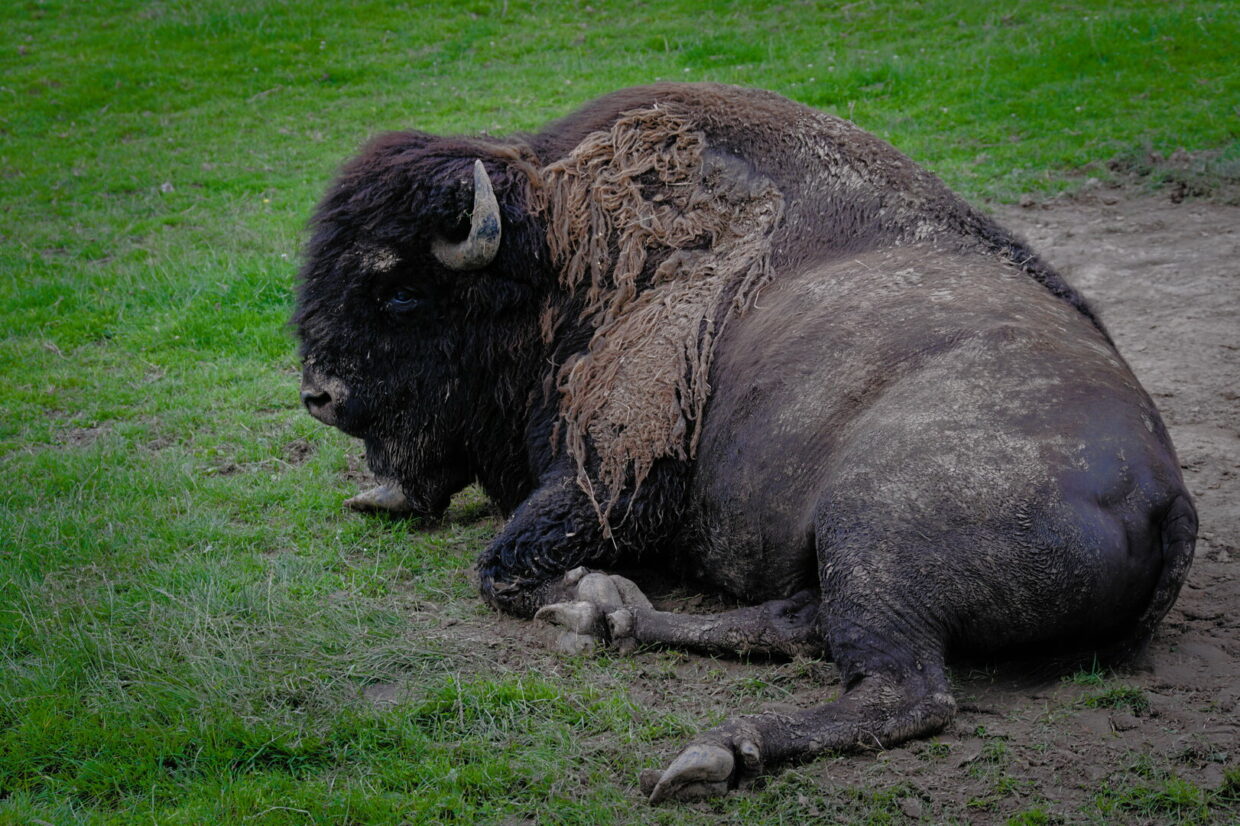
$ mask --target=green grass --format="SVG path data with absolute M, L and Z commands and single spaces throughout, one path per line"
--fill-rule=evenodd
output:
M 1126 708 L 1135 714 L 1142 714 L 1148 711 L 1150 706 L 1149 700 L 1142 690 L 1133 686 L 1121 685 L 1100 692 L 1089 694 L 1082 701 L 1083 705 L 1090 708 L 1100 708 L 1119 709 Z
M 1204 790 L 1172 774 L 1159 773 L 1157 777 L 1148 780 L 1122 784 L 1117 787 L 1105 784 L 1095 796 L 1093 803 L 1096 813 L 1106 822 L 1160 822 L 1183 824 L 1206 824 L 1220 821 L 1215 819 L 1229 810 L 1234 817 L 1234 801 L 1227 799 L 1226 783 L 1223 788 L 1215 791 Z
M 715 80 L 767 87 L 848 118 L 890 140 L 974 199 L 1052 193 L 1108 173 L 1106 161 L 1165 180 L 1157 161 L 1182 147 L 1200 159 L 1200 176 L 1230 174 L 1238 149 L 1238 9 L 1232 2 L 743 4 L 510 2 L 69 2 L 21 0 L 0 5 L 0 469 L 6 485 L 0 492 L 0 823 L 268 823 L 499 822 L 537 817 L 569 823 L 799 821 L 808 794 L 826 821 L 891 822 L 904 787 L 840 788 L 824 801 L 812 767 L 789 770 L 722 802 L 686 809 L 635 809 L 634 779 L 704 722 L 672 707 L 640 706 L 628 691 L 634 674 L 670 669 L 676 655 L 558 665 L 552 674 L 501 664 L 503 648 L 441 633 L 448 620 L 489 628 L 468 580 L 470 561 L 499 525 L 472 491 L 434 528 L 351 517 L 339 509 L 358 447 L 298 410 L 295 347 L 285 326 L 304 221 L 334 168 L 370 134 L 388 128 L 500 132 L 532 128 L 611 88 L 660 79 Z M 1198 811 L 1214 799 L 1164 785 L 1105 797 L 1106 811 Z M 785 696 L 781 686 L 758 674 L 730 684 L 718 708 Z M 405 687 L 395 706 L 372 705 L 362 694 L 376 684 Z

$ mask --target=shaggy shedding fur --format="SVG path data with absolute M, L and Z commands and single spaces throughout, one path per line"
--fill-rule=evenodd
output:
M 626 111 L 609 130 L 591 133 L 565 158 L 544 169 L 537 210 L 546 216 L 549 246 L 565 289 L 584 296 L 580 320 L 594 330 L 587 350 L 568 359 L 559 371 L 557 384 L 565 445 L 578 466 L 577 481 L 591 500 L 607 535 L 611 512 L 625 487 L 636 493 L 658 458 L 692 458 L 709 392 L 708 378 L 714 343 L 729 318 L 746 310 L 757 290 L 771 277 L 771 237 L 783 213 L 783 197 L 773 183 L 734 159 L 708 153 L 705 137 L 686 114 L 656 106 Z

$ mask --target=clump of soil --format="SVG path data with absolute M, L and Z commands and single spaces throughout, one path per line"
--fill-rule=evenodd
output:
M 1147 148 L 1118 156 L 1107 162 L 1106 167 L 1119 181 L 1131 184 L 1150 184 L 1157 187 L 1176 204 L 1188 197 L 1208 197 L 1232 205 L 1240 205 L 1240 154 L 1232 150 L 1205 150 L 1190 152 L 1182 148 L 1166 154 Z
M 90 446 L 109 431 L 109 427 L 105 425 L 97 425 L 88 427 L 75 427 L 65 430 L 61 437 L 61 443 L 65 446 L 75 448 L 82 448 Z
M 316 447 L 304 438 L 299 438 L 287 444 L 284 448 L 284 458 L 287 463 L 294 466 L 302 464 L 314 455 Z

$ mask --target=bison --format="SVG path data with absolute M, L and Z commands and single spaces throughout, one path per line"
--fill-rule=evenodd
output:
M 725 793 L 744 774 L 827 751 L 896 743 L 942 729 L 956 712 L 944 660 L 958 655 L 1122 656 L 1140 649 L 1176 598 L 1194 553 L 1196 515 L 1161 417 L 1084 298 L 1025 245 L 892 147 L 849 123 L 764 91 L 706 84 L 661 84 L 610 93 L 535 134 L 444 138 L 410 130 L 381 135 L 345 165 L 314 214 L 294 318 L 304 364 L 301 398 L 311 415 L 365 441 L 367 461 L 384 484 L 352 504 L 435 517 L 461 487 L 476 481 L 509 519 L 476 563 L 482 597 L 499 610 L 553 624 L 563 650 L 657 644 L 720 652 L 829 656 L 839 667 L 844 692 L 837 700 L 798 712 L 737 717 L 701 735 L 644 785 L 652 801 Z M 750 606 L 706 616 L 658 611 L 618 569 L 666 571 Z

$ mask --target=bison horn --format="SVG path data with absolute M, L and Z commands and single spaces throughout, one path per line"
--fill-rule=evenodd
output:
M 441 236 L 436 236 L 432 242 L 432 252 L 435 258 L 449 270 L 458 271 L 469 271 L 481 269 L 490 263 L 497 254 L 501 238 L 501 226 L 499 206 L 488 175 L 481 160 L 476 160 L 474 166 L 474 200 L 468 237 L 459 242 L 451 242 Z

